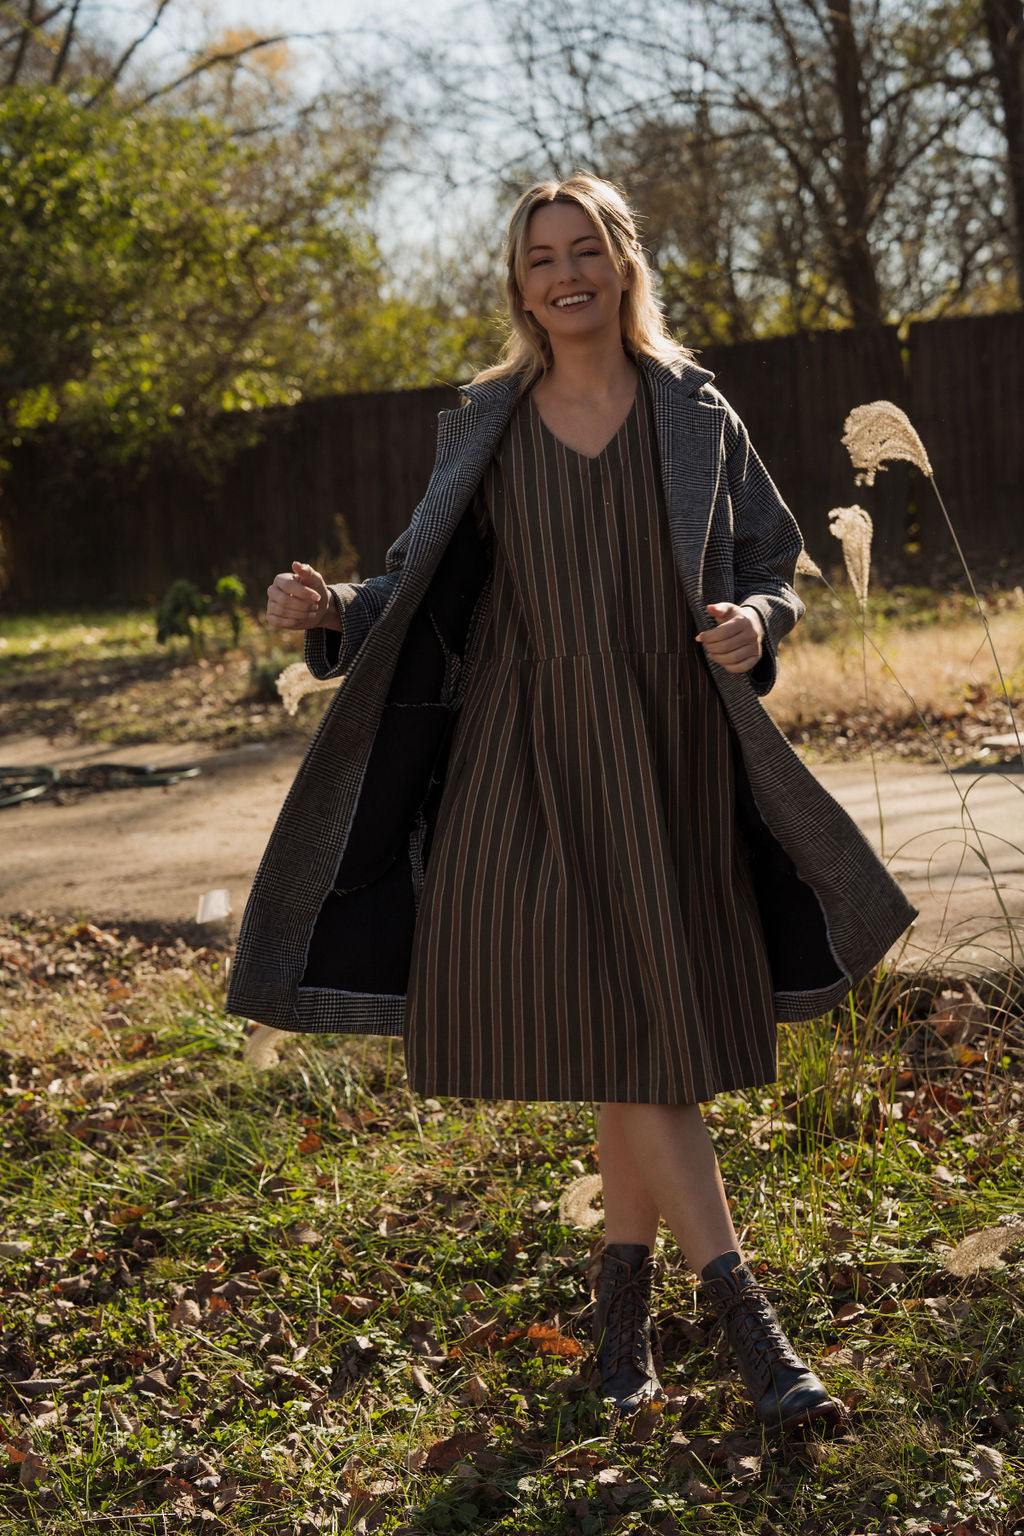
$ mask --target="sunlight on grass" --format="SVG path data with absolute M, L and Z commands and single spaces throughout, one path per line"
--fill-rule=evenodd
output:
M 1024 1315 L 1018 1303 L 1024 1235 L 1011 1229 L 995 1264 L 952 1274 L 945 1260 L 967 1234 L 1014 1220 L 1024 1173 L 1024 1034 L 1020 977 L 989 978 L 968 1010 L 947 1000 L 940 978 L 881 971 L 827 1019 L 781 1029 L 779 1083 L 719 1098 L 705 1109 L 745 1247 L 796 1344 L 854 1411 L 855 1439 L 766 1442 L 695 1301 L 694 1278 L 666 1236 L 656 1297 L 669 1408 L 638 1435 L 611 1428 L 575 1371 L 588 1339 L 586 1268 L 595 1234 L 558 1221 L 561 1192 L 597 1167 L 591 1107 L 412 1098 L 397 1040 L 284 1038 L 279 1066 L 258 1074 L 242 1060 L 243 1026 L 223 1014 L 223 953 L 37 919 L 0 932 L 4 1081 L 0 1183 L 5 1213 L 0 1279 L 5 1314 L 2 1495 L 25 1530 L 125 1529 L 154 1517 L 230 1530 L 556 1533 L 729 1531 L 834 1536 L 971 1522 L 979 1536 L 1006 1530 L 1024 1505 Z
M 896 679 L 904 680 L 923 712 L 948 721 L 946 727 L 953 733 L 956 718 L 986 703 L 994 708 L 994 721 L 989 731 L 1010 730 L 1009 716 L 999 695 L 996 668 L 975 620 L 968 615 L 958 620 L 909 625 L 867 622 L 886 660 L 869 650 L 866 662 L 873 722 L 883 733 L 888 722 L 914 722 L 916 717 Z M 856 713 L 863 690 L 861 643 L 847 617 L 835 603 L 833 634 L 822 638 L 820 624 L 811 634 L 799 627 L 785 643 L 778 684 L 764 703 L 783 732 L 839 713 Z M 1024 689 L 1024 603 L 994 614 L 990 621 L 993 636 L 1003 655 L 1018 659 L 1007 680 L 1019 698 Z M 808 604 L 834 607 L 826 592 L 803 593 Z

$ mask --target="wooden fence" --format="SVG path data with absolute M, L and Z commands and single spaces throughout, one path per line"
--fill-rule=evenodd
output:
M 444 387 L 401 393 L 328 397 L 267 414 L 259 443 L 238 453 L 220 484 L 210 486 L 188 462 L 163 461 L 140 480 L 70 459 L 57 434 L 18 453 L 3 489 L 0 512 L 9 579 L 6 603 L 21 607 L 157 601 L 173 578 L 186 576 L 206 588 L 226 572 L 241 575 L 257 602 L 267 582 L 294 557 L 322 562 L 335 579 L 380 571 L 386 550 L 421 497 L 433 461 L 437 412 L 458 402 L 455 390 Z M 860 502 L 875 522 L 874 579 L 944 583 L 956 572 L 953 545 L 929 487 L 917 471 L 897 464 L 879 475 L 874 488 L 858 487 L 841 440 L 844 418 L 854 405 L 887 398 L 906 409 L 923 438 L 973 570 L 981 580 L 1020 580 L 1024 571 L 1021 529 L 1024 506 L 1024 314 L 1008 314 L 915 324 L 904 347 L 892 327 L 826 332 L 705 350 L 700 358 L 744 420 L 756 447 L 800 523 L 809 551 L 823 567 L 836 563 L 840 551 L 828 531 L 828 509 Z

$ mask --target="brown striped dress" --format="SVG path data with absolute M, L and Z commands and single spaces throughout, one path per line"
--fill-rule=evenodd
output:
M 649 400 L 642 382 L 628 419 L 598 457 L 581 456 L 552 436 L 529 395 L 519 405 L 484 482 L 493 535 L 494 579 L 491 605 L 453 739 L 444 794 L 421 892 L 403 1037 L 410 1085 L 421 1094 L 492 1098 L 678 1103 L 709 1100 L 718 1091 L 774 1081 L 777 1049 L 771 983 L 756 906 L 736 826 L 730 737 L 722 705 L 707 673 L 673 560 Z

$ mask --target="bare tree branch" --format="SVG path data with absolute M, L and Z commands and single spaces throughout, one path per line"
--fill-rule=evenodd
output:
M 165 12 L 173 0 L 158 0 L 158 4 L 152 20 L 147 28 L 132 41 L 115 62 L 98 90 L 85 104 L 91 107 L 107 95 L 117 83 L 125 69 L 136 52 L 157 30 Z
M 16 84 L 24 64 L 28 48 L 31 41 L 44 41 L 42 29 L 65 9 L 64 3 L 58 3 L 49 11 L 42 15 L 37 14 L 37 0 L 26 0 L 26 14 L 19 18 L 17 28 L 0 42 L 0 52 L 17 39 L 17 47 L 5 83 L 9 86 Z M 13 5 L 5 4 L 0 7 L 0 11 L 14 15 Z
M 170 94 L 203 73 L 220 64 L 233 63 L 253 53 L 277 44 L 300 40 L 311 40 L 325 36 L 322 32 L 307 33 L 284 33 L 254 40 L 233 49 L 222 50 L 206 56 L 181 75 L 151 91 L 141 98 L 137 105 L 146 106 Z
M 81 6 L 81 0 L 72 0 L 70 14 L 66 23 L 58 52 L 55 59 L 50 79 L 50 84 L 57 84 L 63 73 L 67 60 L 71 44 L 76 28 L 78 16 Z

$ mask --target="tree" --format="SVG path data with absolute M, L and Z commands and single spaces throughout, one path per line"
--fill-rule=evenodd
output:
M 990 128 L 992 75 L 975 5 L 885 0 L 771 0 L 754 8 L 739 0 L 587 0 L 541 0 L 527 9 L 492 0 L 512 57 L 531 86 L 530 111 L 518 113 L 517 163 L 530 160 L 521 140 L 533 138 L 535 165 L 562 174 L 578 163 L 617 175 L 636 191 L 659 248 L 667 298 L 690 312 L 690 330 L 720 339 L 804 324 L 869 324 L 966 305 L 976 293 L 986 304 L 1003 279 L 1006 250 L 998 143 Z M 515 115 L 524 92 L 506 84 L 502 109 Z
M 1006 172 L 1009 191 L 1012 256 L 1016 274 L 1018 297 L 1024 299 L 1024 5 L 1018 0 L 981 0 L 984 23 L 991 52 L 993 73 L 998 87 L 1006 149 Z
M 0 451 L 44 423 L 62 421 L 133 451 L 176 426 L 191 427 L 194 444 L 204 440 L 213 415 L 297 399 L 319 364 L 319 330 L 330 327 L 341 302 L 365 303 L 375 290 L 374 246 L 350 216 L 358 208 L 359 180 L 343 184 L 327 174 L 308 175 L 304 184 L 270 185 L 261 173 L 259 151 L 236 143 L 217 123 L 149 107 L 125 114 L 109 100 L 83 105 L 58 86 L 16 86 L 0 95 L 0 435 Z
M 390 126 L 380 96 L 364 81 L 345 100 L 304 97 L 292 87 L 288 46 L 280 39 L 243 31 L 208 40 L 169 77 L 154 76 L 142 46 L 164 17 L 172 0 L 156 0 L 150 22 L 134 39 L 117 47 L 91 24 L 83 0 L 54 4 L 26 0 L 3 6 L 0 57 L 7 84 L 0 88 L 0 456 L 47 422 L 72 426 L 78 441 L 134 455 L 171 431 L 186 450 L 212 456 L 231 450 L 233 433 L 211 429 L 221 411 L 250 422 L 255 408 L 296 400 L 313 389 L 360 388 L 367 350 L 352 346 L 352 315 L 371 316 L 379 296 L 384 269 L 366 217 L 375 163 Z M 378 368 L 372 383 L 386 388 Z

